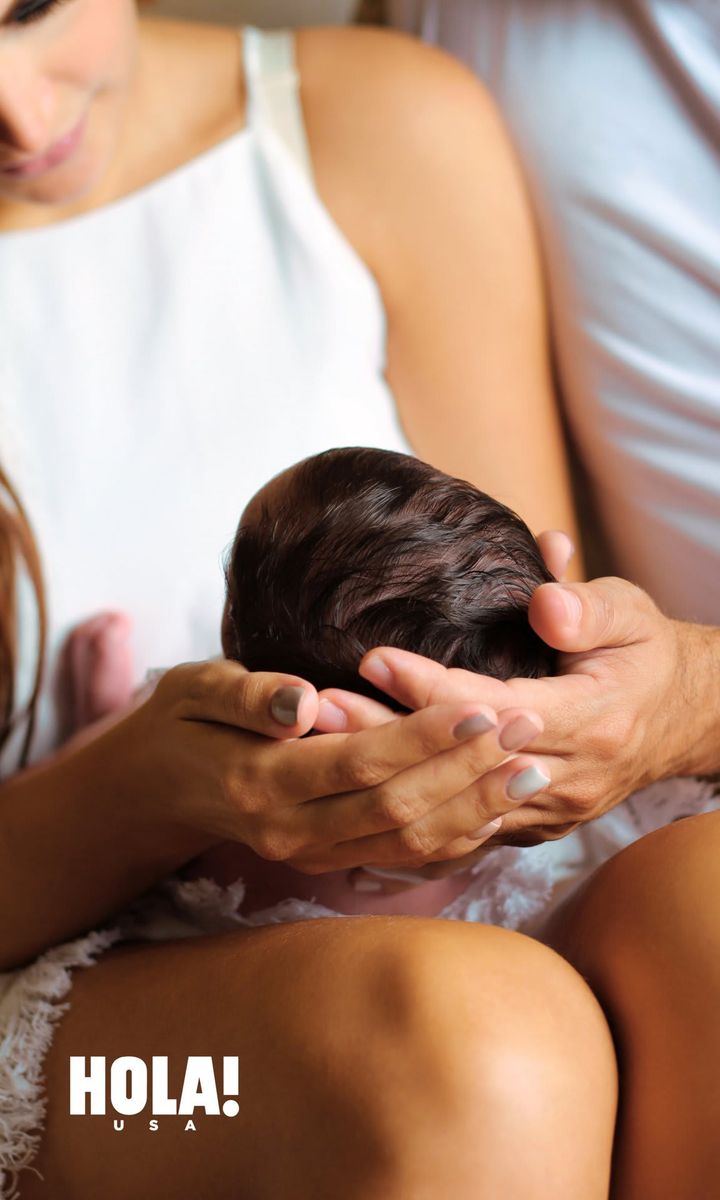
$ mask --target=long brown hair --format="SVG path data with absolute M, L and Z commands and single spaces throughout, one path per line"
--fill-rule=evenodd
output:
M 17 679 L 18 635 L 17 588 L 18 568 L 24 566 L 35 595 L 38 618 L 38 643 L 36 667 L 32 690 L 26 709 L 27 723 L 18 766 L 26 766 L 35 726 L 37 702 L 42 682 L 45 661 L 47 628 L 46 598 L 40 556 L 29 518 L 15 489 L 4 470 L 0 467 L 0 585 L 0 753 L 5 746 L 23 714 L 14 715 Z

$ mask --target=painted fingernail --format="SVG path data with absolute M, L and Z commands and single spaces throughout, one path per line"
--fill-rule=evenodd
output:
M 322 717 L 322 723 L 326 732 L 338 732 L 347 729 L 348 719 L 347 714 L 340 708 L 328 700 L 321 699 L 319 704 L 318 723 Z
M 379 656 L 369 658 L 363 665 L 362 675 L 381 689 L 386 689 L 392 684 L 392 674 L 390 670 L 384 662 Z
M 510 751 L 518 749 L 542 732 L 540 726 L 522 714 L 508 722 L 499 733 L 498 742 L 502 749 Z
M 523 800 L 528 798 L 548 786 L 550 779 L 545 773 L 535 766 L 530 766 L 513 776 L 509 781 L 506 787 L 506 794 L 510 800 Z
M 453 735 L 458 740 L 463 740 L 468 738 L 488 731 L 496 726 L 496 722 L 483 713 L 477 713 L 469 716 L 464 719 L 457 725 L 453 728 Z
M 383 890 L 383 884 L 378 880 L 373 880 L 360 876 L 352 880 L 352 886 L 355 891 L 367 893 L 376 893 Z
M 498 817 L 482 827 L 476 830 L 469 832 L 466 836 L 468 839 L 473 840 L 484 838 L 490 834 L 495 832 L 502 826 L 502 817 Z
M 306 689 L 295 686 L 287 686 L 279 689 L 272 696 L 270 708 L 273 717 L 280 725 L 291 726 L 297 723 L 299 707 Z

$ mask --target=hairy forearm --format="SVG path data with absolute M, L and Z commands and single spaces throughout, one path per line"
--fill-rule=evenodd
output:
M 708 626 L 676 622 L 680 649 L 680 679 L 676 717 L 678 725 L 678 734 L 673 773 L 681 775 L 717 775 L 720 771 L 720 628 Z
M 131 765 L 125 762 L 114 739 L 101 738 L 79 749 L 64 751 L 46 762 L 14 776 L 0 787 L 0 970 L 6 970 L 30 960 L 46 948 L 100 924 L 137 895 L 207 847 L 210 839 L 179 825 L 173 825 L 153 810 L 152 797 L 138 794 Z

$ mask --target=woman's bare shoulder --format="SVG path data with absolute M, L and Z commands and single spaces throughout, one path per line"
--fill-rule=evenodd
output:
M 380 275 L 392 269 L 392 250 L 399 251 L 398 228 L 408 230 L 408 251 L 417 240 L 406 220 L 411 207 L 431 221 L 438 204 L 442 214 L 446 190 L 461 187 L 473 172 L 473 164 L 480 164 L 486 180 L 491 181 L 496 163 L 506 185 L 509 141 L 491 96 L 472 72 L 447 52 L 395 31 L 364 27 L 298 29 L 296 45 L 304 113 L 318 188 L 326 205 L 367 263 Z
M 395 124 L 397 120 L 440 102 L 456 102 L 491 104 L 487 92 L 474 74 L 447 51 L 395 30 L 361 26 L 299 28 L 295 34 L 298 60 L 302 79 L 304 103 L 313 110 L 317 103 L 322 107 L 331 94 L 337 108 L 349 115 L 359 112 Z

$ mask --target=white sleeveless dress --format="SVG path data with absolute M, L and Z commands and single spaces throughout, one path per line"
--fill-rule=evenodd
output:
M 300 458 L 335 445 L 369 445 L 410 452 L 385 380 L 385 316 L 377 284 L 320 201 L 313 185 L 294 68 L 292 36 L 246 29 L 242 43 L 249 97 L 247 127 L 188 164 L 122 200 L 62 225 L 0 236 L 0 442 L 4 462 L 28 506 L 45 562 L 50 608 L 49 676 L 42 698 L 35 759 L 54 745 L 58 725 L 52 697 L 59 647 L 72 626 L 103 607 L 126 610 L 135 620 L 139 681 L 149 668 L 218 655 L 223 591 L 222 558 L 245 502 L 269 477 Z M 71 984 L 71 968 L 91 965 L 99 953 L 119 939 L 184 937 L 247 925 L 339 914 L 314 903 L 294 899 L 246 918 L 239 913 L 243 881 L 225 890 L 209 881 L 186 882 L 173 877 L 154 888 L 104 927 L 48 951 L 31 966 L 0 976 L 0 1199 L 14 1197 L 18 1170 L 33 1161 L 43 1121 L 42 1062 Z M 707 788 L 681 780 L 672 795 L 660 788 L 655 805 L 637 796 L 586 830 L 559 843 L 525 849 L 501 848 L 477 868 L 469 886 L 440 916 L 538 930 L 561 880 L 576 880 L 619 847 L 679 815 L 718 806 Z M 30 635 L 22 657 L 26 693 L 33 667 Z

